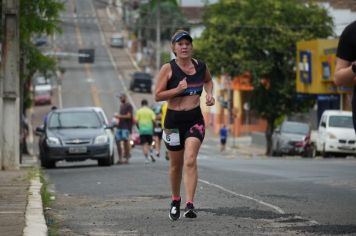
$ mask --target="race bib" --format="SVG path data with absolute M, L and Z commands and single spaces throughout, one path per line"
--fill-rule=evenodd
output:
M 164 129 L 162 136 L 163 140 L 171 146 L 178 146 L 180 145 L 179 130 L 177 129 Z

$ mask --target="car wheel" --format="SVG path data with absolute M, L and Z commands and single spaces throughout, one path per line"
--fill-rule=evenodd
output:
M 42 157 L 40 160 L 41 160 L 41 166 L 48 169 L 54 168 L 56 167 L 55 165 L 55 161 L 47 160 L 46 159 Z
M 103 159 L 99 159 L 98 161 L 98 165 L 101 166 L 108 166 L 112 165 L 112 161 L 113 163 L 112 158 L 113 160 L 112 156 L 108 156 L 107 158 Z
M 329 152 L 328 154 L 325 150 L 325 144 L 323 144 L 323 148 L 321 154 L 321 156 L 325 158 L 329 157 Z
M 272 150 L 272 156 L 276 156 L 277 157 L 282 156 L 281 151 L 280 153 L 278 142 L 276 145 L 276 148 Z
M 312 158 L 316 157 L 316 148 L 312 143 L 310 146 L 306 148 L 302 155 L 303 157 Z
M 111 158 L 110 163 L 110 165 L 113 165 L 114 163 L 114 158 L 115 160 L 114 155 L 114 151 L 113 154 L 112 153 L 110 160 Z

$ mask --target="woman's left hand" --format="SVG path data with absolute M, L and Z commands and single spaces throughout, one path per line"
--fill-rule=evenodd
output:
M 215 100 L 213 96 L 214 95 L 208 94 L 206 96 L 206 105 L 209 106 L 213 106 L 215 104 Z

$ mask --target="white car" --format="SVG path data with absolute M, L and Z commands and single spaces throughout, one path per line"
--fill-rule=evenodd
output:
M 319 123 L 318 132 L 316 140 L 317 151 L 324 157 L 330 156 L 331 154 L 344 156 L 356 154 L 356 136 L 355 131 L 353 125 L 352 112 L 348 111 L 332 110 L 325 110 L 323 113 Z

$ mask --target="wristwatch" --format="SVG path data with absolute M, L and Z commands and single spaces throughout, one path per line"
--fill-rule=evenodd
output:
M 356 74 L 356 62 L 355 60 L 352 64 L 351 68 L 355 76 Z

